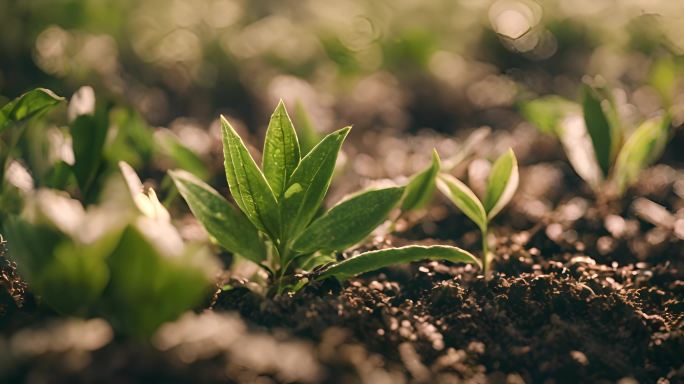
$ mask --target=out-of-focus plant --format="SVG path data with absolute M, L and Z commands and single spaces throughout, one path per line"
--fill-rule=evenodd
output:
M 582 90 L 581 105 L 557 96 L 549 96 L 523 103 L 521 109 L 523 116 L 539 128 L 542 132 L 552 134 L 558 137 L 571 164 L 579 176 L 583 178 L 597 195 L 605 197 L 622 196 L 630 185 L 637 180 L 640 172 L 654 162 L 662 155 L 669 137 L 669 115 L 660 115 L 643 121 L 626 137 L 628 130 L 620 120 L 615 103 L 607 89 L 585 85 Z
M 65 99 L 46 89 L 38 88 L 24 94 L 9 102 L 0 108 L 0 221 L 8 214 L 19 212 L 22 204 L 21 193 L 16 185 L 8 179 L 6 173 L 15 150 L 25 130 L 26 123 L 33 118 L 42 114 L 60 104 Z M 19 166 L 15 165 L 10 176 L 13 180 L 19 178 L 23 175 L 16 175 L 22 171 Z
M 104 316 L 122 333 L 143 338 L 150 335 L 161 323 L 172 320 L 185 311 L 199 304 L 209 293 L 216 264 L 206 249 L 198 245 L 184 243 L 177 231 L 171 224 L 169 214 L 159 202 L 153 190 L 144 188 L 134 171 L 123 162 L 121 168 L 131 192 L 132 199 L 111 199 L 85 209 L 80 202 L 59 191 L 43 189 L 31 192 L 26 198 L 26 204 L 21 214 L 8 217 L 2 224 L 9 246 L 9 257 L 16 262 L 18 269 L 39 301 L 63 314 L 85 316 Z M 110 188 L 116 189 L 116 185 L 108 184 Z
M 320 216 L 316 217 L 330 184 L 338 154 L 351 127 L 344 128 L 327 135 L 302 158 L 296 132 L 282 101 L 271 117 L 265 139 L 261 169 L 257 166 L 242 140 L 227 120 L 221 116 L 226 174 L 231 194 L 236 203 L 237 209 L 212 188 L 187 172 L 178 170 L 170 172 L 176 185 L 197 218 L 216 242 L 226 249 L 247 258 L 268 271 L 277 293 L 301 287 L 306 281 L 293 278 L 296 267 L 316 268 L 330 262 L 315 278 L 335 277 L 341 279 L 393 264 L 423 259 L 446 259 L 459 262 L 476 263 L 476 259 L 469 253 L 456 247 L 440 246 L 427 247 L 411 246 L 363 253 L 350 259 L 338 262 L 332 257 L 335 251 L 342 251 L 363 240 L 386 219 L 391 210 L 398 204 L 404 193 L 404 187 L 365 190 L 344 200 Z
M 489 176 L 484 199 L 480 200 L 474 192 L 462 182 L 448 173 L 440 173 L 437 179 L 437 188 L 449 199 L 468 217 L 478 226 L 482 235 L 482 255 L 481 259 L 483 272 L 486 277 L 489 271 L 490 257 L 488 238 L 488 230 L 491 220 L 509 203 L 518 187 L 519 179 L 517 160 L 513 151 L 510 149 L 493 163 Z

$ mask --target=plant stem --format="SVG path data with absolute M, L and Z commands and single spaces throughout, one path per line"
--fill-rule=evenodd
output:
M 486 228 L 482 230 L 482 263 L 483 273 L 486 279 L 488 277 L 489 267 L 488 244 L 487 237 L 488 231 Z

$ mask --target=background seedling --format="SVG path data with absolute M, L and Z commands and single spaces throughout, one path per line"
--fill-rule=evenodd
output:
M 298 287 L 302 284 L 293 280 L 293 272 L 298 268 L 314 269 L 334 259 L 330 257 L 334 252 L 344 250 L 366 238 L 376 227 L 382 223 L 404 195 L 404 186 L 362 191 L 344 200 L 320 216 L 316 217 L 331 181 L 338 153 L 351 127 L 344 128 L 327 135 L 303 157 L 296 132 L 282 101 L 272 115 L 266 135 L 261 169 L 257 166 L 242 140 L 227 120 L 221 116 L 226 176 L 231 194 L 237 208 L 208 185 L 190 173 L 178 170 L 170 173 L 178 189 L 199 221 L 219 245 L 258 264 L 269 272 L 278 292 Z M 350 260 L 331 264 L 318 278 L 334 276 L 341 279 L 392 264 L 435 257 L 470 263 L 478 263 L 470 253 L 455 247 L 410 247 L 363 253 Z
M 462 182 L 449 174 L 443 173 L 438 176 L 437 185 L 440 191 L 448 198 L 467 216 L 479 227 L 482 235 L 482 266 L 485 276 L 488 276 L 490 260 L 488 242 L 488 228 L 491 221 L 511 200 L 518 186 L 519 178 L 517 162 L 514 152 L 510 149 L 494 162 L 489 175 L 484 200 L 480 200 L 471 189 Z
M 602 88 L 596 88 L 585 85 L 582 89 L 581 105 L 557 96 L 550 96 L 523 103 L 521 107 L 522 114 L 542 131 L 558 137 L 573 168 L 600 197 L 622 196 L 630 185 L 636 181 L 640 172 L 654 162 L 662 155 L 669 136 L 669 116 L 661 115 L 645 120 L 627 135 L 628 128 L 620 121 L 615 103 L 607 90 Z

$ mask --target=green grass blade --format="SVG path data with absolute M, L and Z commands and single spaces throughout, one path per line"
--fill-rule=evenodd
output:
M 286 238 L 293 238 L 300 233 L 310 222 L 321 204 L 330 184 L 338 154 L 343 142 L 351 128 L 347 127 L 328 135 L 303 158 L 291 177 L 289 185 L 284 194 L 284 198 L 282 202 L 282 217 L 287 219 L 284 223 Z
M 452 176 L 447 174 L 440 174 L 437 180 L 437 186 L 442 193 L 448 198 L 484 232 L 487 227 L 487 214 L 482 204 L 475 194 L 464 183 Z
M 269 123 L 264 144 L 262 166 L 264 174 L 277 199 L 283 193 L 290 177 L 300 161 L 300 149 L 296 132 L 282 100 L 281 100 L 272 115 Z
M 384 189 L 370 190 L 358 194 L 338 204 L 312 223 L 294 242 L 293 248 L 302 253 L 312 253 L 318 251 L 330 251 L 343 250 L 363 240 L 386 219 L 391 210 L 395 207 L 404 193 L 404 187 L 393 187 Z
M 392 265 L 408 263 L 427 259 L 432 260 L 446 260 L 452 262 L 462 262 L 480 265 L 479 261 L 469 252 L 456 247 L 439 245 L 433 246 L 413 246 L 394 248 L 366 252 L 333 265 L 322 273 L 317 279 L 319 280 L 331 277 L 335 277 L 340 280 L 344 280 L 357 275 Z
M 517 160 L 513 151 L 510 149 L 498 158 L 493 165 L 488 178 L 488 183 L 483 204 L 489 221 L 498 214 L 510 201 L 518 187 L 519 179 Z
M 42 88 L 36 88 L 24 94 L 4 105 L 0 110 L 0 133 L 7 129 L 10 125 L 15 124 L 28 119 L 62 102 L 64 98 L 56 95 L 50 90 Z
M 582 103 L 584 118 L 587 130 L 591 138 L 596 157 L 604 176 L 608 174 L 612 164 L 614 141 L 618 138 L 614 137 L 614 130 L 601 104 L 602 100 L 598 92 L 590 87 L 585 85 L 583 89 Z
M 257 166 L 239 135 L 225 118 L 221 115 L 223 147 L 226 175 L 231 193 L 239 207 L 256 227 L 270 236 L 273 240 L 277 239 L 280 232 L 280 219 L 276 199 L 262 172 Z
M 185 171 L 178 170 L 168 171 L 179 191 L 189 206 L 194 215 L 216 242 L 228 251 L 238 254 L 256 263 L 263 261 L 266 257 L 266 250 L 255 226 L 237 209 L 221 196 L 218 192 L 195 176 Z
M 436 150 L 433 150 L 432 159 L 430 166 L 413 176 L 407 185 L 401 207 L 401 212 L 406 212 L 424 207 L 431 199 L 435 190 L 436 178 L 440 170 L 440 159 Z

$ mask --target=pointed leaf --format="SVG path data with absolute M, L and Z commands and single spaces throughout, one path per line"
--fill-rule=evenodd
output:
M 452 176 L 447 174 L 440 174 L 437 180 L 437 185 L 441 192 L 448 198 L 467 216 L 483 231 L 487 229 L 487 216 L 484 208 L 482 204 L 475 194 L 464 183 Z
M 194 215 L 212 237 L 224 248 L 229 251 L 240 255 L 256 263 L 263 261 L 266 256 L 266 250 L 255 226 L 238 210 L 234 207 L 216 191 L 211 187 L 190 173 L 180 170 L 174 170 L 169 173 L 182 196 L 184 197 Z
M 340 280 L 344 280 L 359 274 L 379 269 L 387 266 L 418 261 L 426 259 L 433 260 L 447 260 L 451 262 L 461 262 L 479 265 L 479 261 L 470 253 L 462 249 L 456 247 L 439 245 L 433 246 L 413 246 L 394 248 L 366 252 L 333 265 L 322 273 L 318 278 L 318 280 L 324 279 L 333 276 Z
M 439 156 L 436 150 L 433 150 L 432 161 L 431 165 L 422 171 L 413 176 L 407 185 L 401 208 L 402 212 L 406 212 L 424 207 L 432 197 L 435 189 L 436 178 L 440 170 L 440 161 Z
M 498 158 L 493 165 L 488 178 L 488 183 L 483 205 L 488 216 L 489 221 L 500 212 L 503 208 L 512 198 L 518 186 L 519 178 L 517 160 L 513 151 L 510 149 Z
M 640 125 L 637 129 L 629 138 L 621 150 L 617 158 L 613 177 L 616 183 L 619 193 L 623 194 L 626 188 L 637 180 L 640 172 L 649 165 L 658 159 L 663 153 L 668 136 L 669 119 L 662 117 L 657 117 L 646 121 Z
M 287 220 L 284 223 L 286 238 L 292 238 L 300 233 L 309 223 L 318 209 L 329 187 L 339 151 L 343 142 L 351 128 L 347 127 L 328 135 L 303 158 L 291 178 L 282 203 L 282 217 Z
M 602 105 L 603 100 L 599 92 L 592 88 L 585 85 L 583 88 L 583 98 L 582 102 L 584 119 L 587 130 L 591 138 L 596 157 L 604 176 L 608 174 L 612 164 L 614 151 L 619 139 L 616 133 L 618 127 L 615 127 L 615 119 L 608 116 Z
M 299 163 L 300 159 L 300 150 L 297 136 L 294 128 L 285 108 L 283 101 L 281 100 L 272 115 L 269 123 L 264 144 L 262 164 L 264 174 L 276 197 L 279 198 L 288 182 L 289 178 Z
M 48 89 L 40 88 L 36 88 L 16 98 L 3 106 L 0 110 L 0 133 L 7 129 L 10 125 L 15 124 L 30 118 L 56 105 L 65 99 L 62 97 L 58 96 Z
M 97 109 L 93 115 L 80 115 L 71 123 L 70 128 L 75 162 L 73 166 L 73 170 L 81 190 L 84 194 L 87 193 L 95 178 L 102 161 L 104 146 L 109 128 L 108 109 L 101 107 Z
M 596 191 L 600 188 L 604 180 L 604 176 L 597 160 L 590 137 L 586 129 L 585 122 L 581 115 L 577 114 L 572 114 L 561 121 L 560 125 L 559 138 L 569 162 L 577 174 L 588 183 L 591 188 Z
M 358 194 L 338 204 L 312 223 L 294 242 L 293 248 L 303 253 L 312 253 L 318 251 L 328 251 L 343 250 L 363 240 L 377 227 L 385 220 L 390 212 L 400 200 L 404 190 L 403 186 L 374 190 L 369 190 Z
M 280 219 L 278 213 L 277 203 L 273 193 L 264 176 L 257 166 L 239 135 L 225 118 L 221 116 L 226 175 L 231 193 L 237 204 L 249 219 L 257 228 L 266 233 L 273 239 L 277 239 L 280 232 Z

